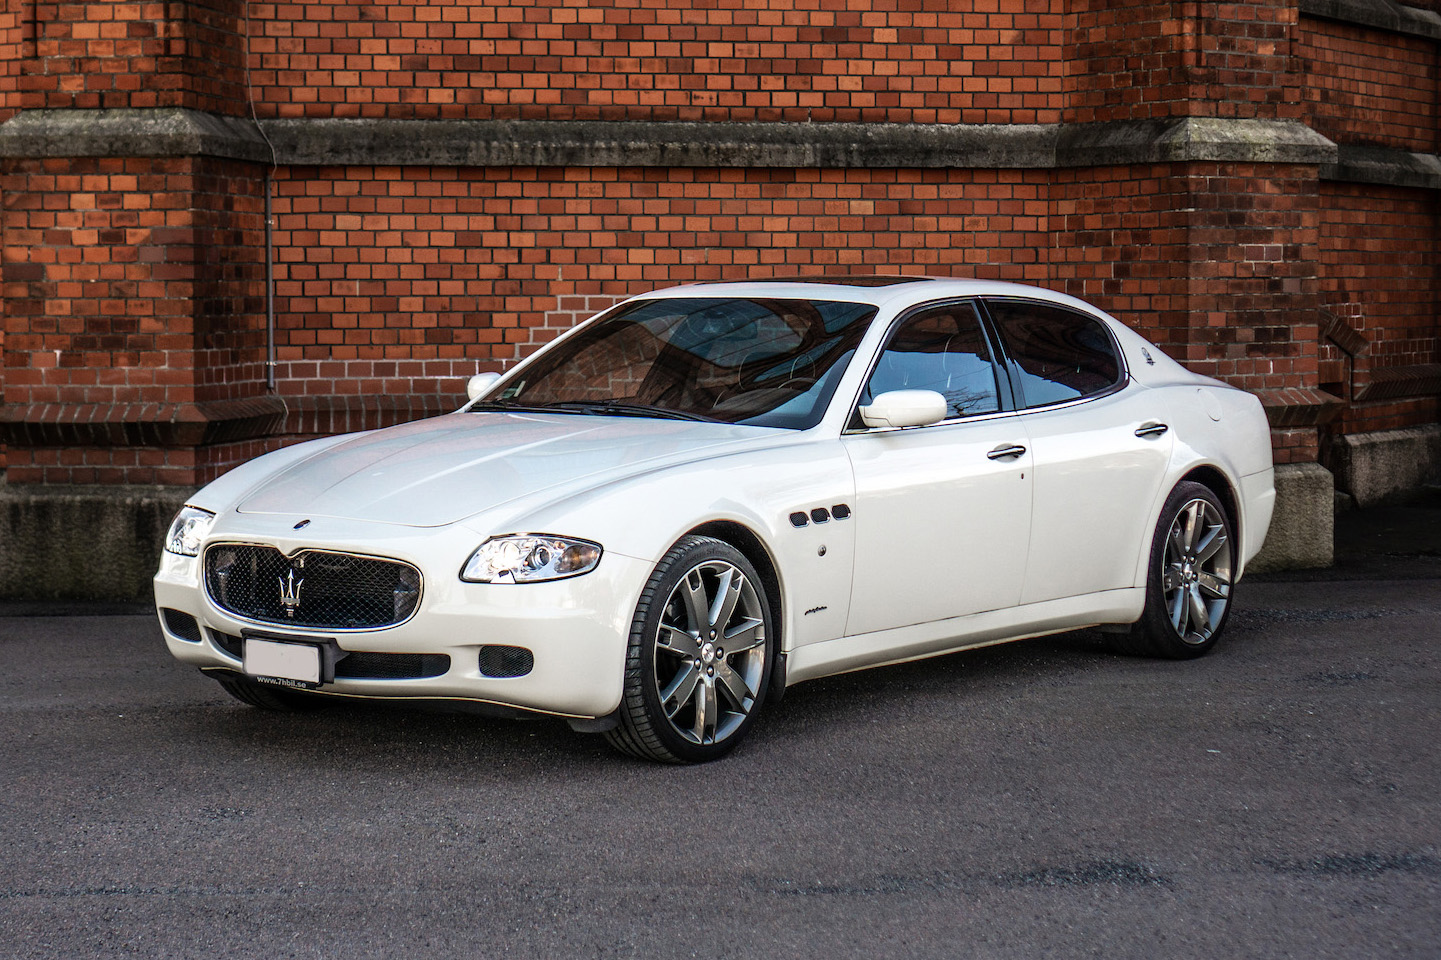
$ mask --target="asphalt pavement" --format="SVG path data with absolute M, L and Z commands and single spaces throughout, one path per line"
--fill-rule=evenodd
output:
M 627 759 L 554 720 L 504 721 L 391 708 L 334 707 L 299 716 L 250 710 L 167 655 L 151 616 L 113 610 L 0 607 L 0 957 L 909 957 L 1345 957 L 1441 957 L 1441 636 L 1441 494 L 1411 504 L 1340 515 L 1335 569 L 1249 579 L 1240 586 L 1228 635 L 1211 656 L 1186 664 L 1113 656 L 1082 632 L 806 683 L 791 690 L 729 759 L 697 768 L 660 767 Z

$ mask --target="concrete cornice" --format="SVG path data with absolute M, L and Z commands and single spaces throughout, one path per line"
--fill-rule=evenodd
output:
M 254 121 L 181 108 L 152 109 L 42 110 L 22 111 L 0 126 L 0 157 L 33 158 L 77 157 L 141 157 L 208 156 L 267 163 L 273 156 Z
M 841 123 L 699 123 L 632 121 L 448 121 L 336 119 L 252 121 L 177 108 L 148 110 L 42 110 L 22 112 L 0 126 L 0 158 L 208 156 L 289 165 L 428 166 L 556 166 L 1043 169 L 1194 161 L 1315 164 L 1324 178 L 1441 190 L 1441 157 L 1386 148 L 1338 146 L 1300 122 L 1199 118 L 1083 124 L 1019 125 L 945 125 Z
M 1055 166 L 1094 166 L 1114 164 L 1208 161 L 1229 162 L 1322 164 L 1335 161 L 1337 146 L 1301 122 L 1200 118 L 1185 118 L 1161 121 L 1127 121 L 1106 123 L 1059 125 Z
M 1321 165 L 1320 174 L 1323 179 L 1430 189 L 1435 190 L 1441 189 L 1441 158 L 1433 154 L 1415 153 L 1389 148 L 1344 145 L 1339 148 L 1337 162 Z
M 1055 127 L 1047 125 L 923 125 L 919 124 L 599 121 L 452 121 L 317 119 L 262 122 L 283 162 L 308 165 L 583 166 L 833 168 L 926 168 L 949 167 L 1028 168 L 1054 166 Z
M 1423 37 L 1434 40 L 1441 40 L 1441 14 L 1385 0 L 1299 0 L 1299 10 L 1303 15 L 1372 27 L 1389 31 Z

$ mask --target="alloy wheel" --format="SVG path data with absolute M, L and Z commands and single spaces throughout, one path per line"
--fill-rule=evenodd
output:
M 765 667 L 765 623 L 760 595 L 740 569 L 725 560 L 707 560 L 691 568 L 672 591 L 665 604 L 655 640 L 654 679 L 662 711 L 673 730 L 690 743 L 704 745 L 722 742 L 739 728 L 756 703 Z
M 1196 498 L 1191 500 L 1180 509 L 1170 527 L 1162 567 L 1162 586 L 1167 614 L 1176 635 L 1186 643 L 1196 645 L 1206 643 L 1222 620 L 1231 595 L 1232 579 L 1232 549 L 1225 520 L 1220 511 L 1206 499 Z

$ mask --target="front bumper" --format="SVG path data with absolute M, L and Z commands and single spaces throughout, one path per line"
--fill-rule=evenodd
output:
M 420 567 L 425 579 L 421 604 L 412 618 L 397 626 L 371 630 L 328 630 L 241 619 L 213 604 L 201 582 L 201 559 L 164 554 L 153 586 L 167 647 L 178 660 L 200 667 L 242 671 L 241 659 L 225 648 L 248 631 L 314 641 L 334 640 L 345 653 L 438 654 L 449 656 L 449 668 L 440 676 L 401 679 L 336 678 L 313 691 L 325 695 L 365 698 L 468 701 L 577 718 L 597 718 L 612 713 L 620 704 L 631 619 L 651 567 L 645 562 L 608 552 L 596 569 L 584 575 L 552 582 L 521 584 L 472 584 L 458 580 L 459 564 L 427 564 L 406 550 L 387 550 L 387 554 Z M 526 648 L 534 658 L 533 667 L 521 677 L 486 676 L 480 668 L 480 648 L 495 645 Z M 177 632 L 167 622 L 166 609 L 195 618 L 198 630 Z

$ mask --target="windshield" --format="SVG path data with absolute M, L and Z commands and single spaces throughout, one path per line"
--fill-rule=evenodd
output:
M 539 408 L 578 413 L 674 417 L 806 430 L 820 421 L 838 382 L 876 310 L 872 305 L 830 301 L 722 298 L 669 298 L 632 302 L 542 354 L 498 394 L 471 409 Z

